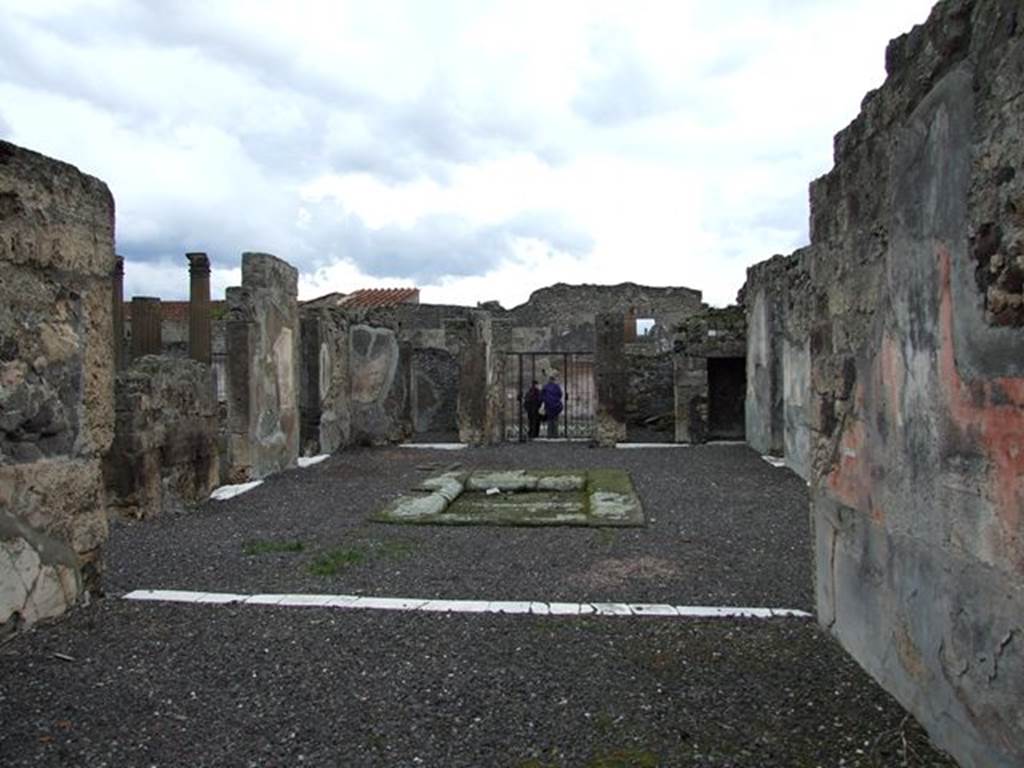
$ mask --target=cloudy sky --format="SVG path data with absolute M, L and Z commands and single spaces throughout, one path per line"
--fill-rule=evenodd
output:
M 297 2 L 150 0 L 0 0 L 0 137 L 74 164 L 109 183 L 117 202 L 117 250 L 126 257 L 126 295 L 187 296 L 186 251 L 205 250 L 214 262 L 214 294 L 239 281 L 239 254 L 250 249 L 275 253 L 301 269 L 300 296 L 367 287 L 418 285 L 424 302 L 472 304 L 493 298 L 513 307 L 537 288 L 559 281 L 683 285 L 704 290 L 705 300 L 718 306 L 733 301 L 748 265 L 807 242 L 807 182 L 831 168 L 832 136 L 855 116 L 864 93 L 883 82 L 885 43 L 926 19 L 932 0 L 545 0 L 395 0 Z

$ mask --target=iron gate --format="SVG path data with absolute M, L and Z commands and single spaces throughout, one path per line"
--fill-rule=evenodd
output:
M 553 374 L 563 391 L 563 409 L 557 420 L 557 438 L 588 441 L 594 437 L 596 405 L 593 354 L 584 352 L 571 353 L 553 352 L 505 352 L 502 359 L 503 436 L 506 441 L 527 441 L 529 427 L 528 418 L 523 406 L 523 399 L 534 380 L 542 388 Z M 540 428 L 540 438 L 548 436 L 548 423 L 543 421 Z

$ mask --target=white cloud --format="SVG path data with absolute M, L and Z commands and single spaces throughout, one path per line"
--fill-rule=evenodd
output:
M 882 81 L 885 43 L 926 17 L 931 0 L 735 0 L 729 3 L 572 0 L 564 2 L 363 2 L 243 0 L 157 4 L 136 0 L 24 3 L 0 0 L 5 23 L 0 32 L 0 136 L 70 162 L 110 183 L 118 205 L 118 248 L 130 258 L 125 281 L 131 291 L 177 297 L 187 292 L 184 251 L 208 250 L 215 265 L 215 286 L 236 276 L 242 250 L 273 251 L 302 269 L 302 294 L 420 281 L 424 300 L 519 303 L 533 290 L 554 281 L 681 284 L 700 289 L 712 303 L 731 302 L 749 264 L 796 247 L 806 239 L 806 184 L 831 166 L 832 136 L 854 117 L 864 93 Z

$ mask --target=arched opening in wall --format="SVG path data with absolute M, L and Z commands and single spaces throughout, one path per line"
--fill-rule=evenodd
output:
M 707 359 L 709 409 L 708 416 L 708 439 L 741 440 L 745 438 L 745 424 L 746 362 L 744 357 L 720 357 Z
M 412 412 L 414 439 L 425 442 L 458 442 L 458 400 L 460 369 L 457 358 L 445 349 L 431 348 L 416 348 L 412 354 Z

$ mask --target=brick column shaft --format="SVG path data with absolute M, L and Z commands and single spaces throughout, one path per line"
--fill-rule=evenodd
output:
M 189 354 L 192 359 L 209 364 L 211 360 L 210 263 L 205 253 L 188 253 L 190 280 L 189 335 Z
M 149 354 L 160 355 L 162 346 L 161 329 L 161 303 L 159 298 L 145 297 L 133 297 L 131 303 L 131 322 L 132 326 L 131 351 L 133 359 Z
M 124 366 L 124 317 L 123 294 L 124 262 L 123 257 L 117 256 L 112 277 L 112 308 L 113 330 L 113 353 L 115 370 L 121 370 Z

